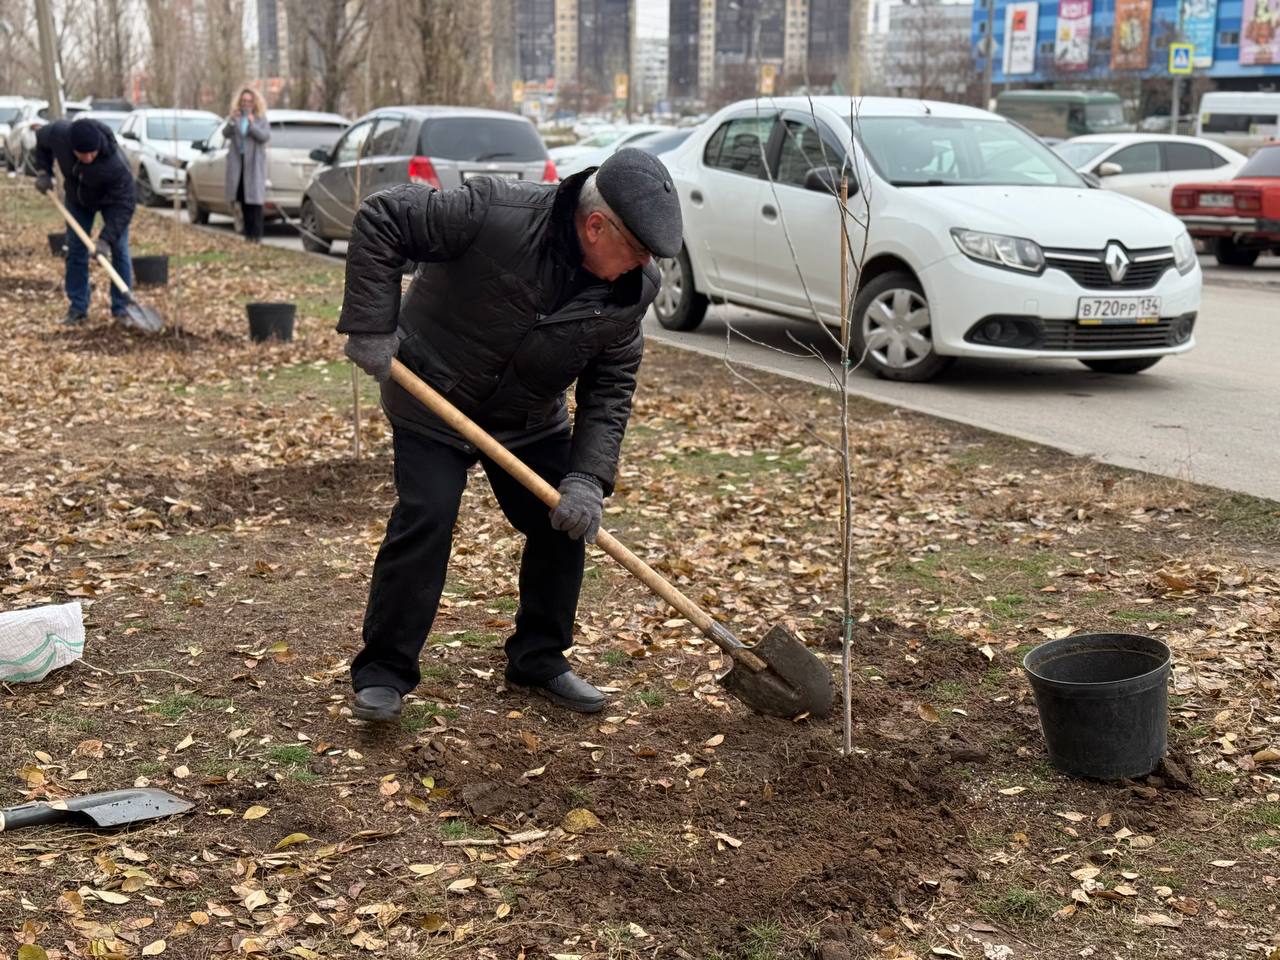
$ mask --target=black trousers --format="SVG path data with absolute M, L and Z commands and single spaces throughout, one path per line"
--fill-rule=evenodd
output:
M 242 211 L 244 226 L 244 235 L 248 240 L 260 241 L 264 233 L 264 225 L 263 204 L 249 204 L 244 202 L 244 190 L 243 167 L 238 184 L 236 200 L 240 205 Z
M 434 620 L 445 581 L 455 523 L 469 468 L 479 459 L 506 518 L 526 537 L 519 575 L 520 597 L 513 634 L 506 640 L 507 680 L 536 685 L 571 669 L 563 653 L 570 645 L 583 572 L 585 544 L 551 528 L 548 507 L 487 458 L 397 427 L 393 429 L 397 502 L 388 521 L 386 534 L 375 561 L 363 628 L 364 647 L 351 664 L 353 687 L 390 686 L 405 695 L 420 682 L 418 658 Z M 569 466 L 570 436 L 566 432 L 522 446 L 515 452 L 552 486 L 558 486 Z

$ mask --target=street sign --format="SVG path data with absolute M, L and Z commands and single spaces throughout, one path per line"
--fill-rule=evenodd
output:
M 1192 73 L 1195 48 L 1193 44 L 1176 42 L 1169 45 L 1169 59 L 1168 72 L 1173 75 L 1188 75 Z
M 625 101 L 628 95 L 629 79 L 629 75 L 623 72 L 615 73 L 614 82 L 614 86 L 615 100 L 621 101 Z
M 776 65 L 768 63 L 760 65 L 759 90 L 760 95 L 770 96 L 774 94 L 777 71 Z
M 515 104 L 523 103 L 525 96 L 525 86 L 523 81 L 517 79 L 512 81 L 512 99 Z

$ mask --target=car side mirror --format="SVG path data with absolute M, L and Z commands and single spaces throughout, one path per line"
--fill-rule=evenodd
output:
M 1123 173 L 1123 166 L 1112 161 L 1105 161 L 1099 165 L 1096 171 L 1100 177 L 1107 177 L 1117 175 Z
M 207 144 L 205 140 L 196 140 L 190 145 L 193 151 L 202 153 L 207 151 Z
M 330 155 L 329 151 L 323 148 L 315 148 L 310 151 L 309 158 L 317 163 L 328 164 L 330 160 Z
M 840 169 L 834 166 L 829 165 L 811 168 L 806 172 L 803 185 L 804 189 L 838 195 L 841 173 Z M 856 194 L 858 190 L 858 184 L 856 179 L 850 171 L 848 178 L 849 196 Z
M 1089 188 L 1098 189 L 1102 186 L 1100 178 L 1094 173 L 1086 171 L 1080 174 L 1085 183 Z
M 121 134 L 122 138 L 135 141 L 139 140 L 138 134 L 131 130 Z

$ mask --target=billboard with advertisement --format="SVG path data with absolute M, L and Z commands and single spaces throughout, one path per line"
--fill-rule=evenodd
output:
M 1007 5 L 1004 38 L 1003 72 L 1007 75 L 1033 73 L 1035 69 L 1035 59 L 1037 40 L 1038 2 L 1014 2 Z
M 1183 40 L 1194 45 L 1192 64 L 1195 68 L 1204 68 L 1211 67 L 1213 62 L 1217 17 L 1217 0 L 1182 0 Z
M 1060 0 L 1059 4 L 1054 56 L 1054 66 L 1056 70 L 1069 72 L 1087 70 L 1089 61 L 1092 12 L 1092 0 Z
M 1115 19 L 1112 36 L 1111 70 L 1145 70 L 1149 63 L 1150 29 L 1152 10 L 1152 0 L 1116 0 Z
M 1271 65 L 1280 64 L 1280 0 L 1244 0 L 1240 33 L 1239 62 L 1243 65 Z

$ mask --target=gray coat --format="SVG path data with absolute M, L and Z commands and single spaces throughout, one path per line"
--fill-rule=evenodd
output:
M 251 118 L 247 133 L 243 138 L 244 148 L 244 203 L 260 205 L 264 204 L 267 178 L 267 144 L 270 139 L 270 129 L 267 118 Z M 233 116 L 227 120 L 223 128 L 228 149 L 225 167 L 225 201 L 230 204 L 236 202 L 242 164 L 241 145 L 242 139 L 239 127 L 239 116 Z

